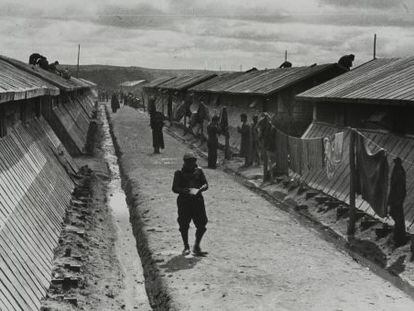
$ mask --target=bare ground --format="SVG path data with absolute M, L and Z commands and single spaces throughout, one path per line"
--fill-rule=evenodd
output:
M 68 209 L 59 245 L 56 249 L 52 279 L 61 279 L 68 277 L 79 280 L 77 285 L 67 286 L 60 284 L 52 284 L 43 303 L 43 310 L 136 310 L 145 311 L 150 310 L 145 290 L 141 264 L 136 248 L 135 240 L 130 226 L 128 209 L 122 189 L 112 182 L 119 176 L 114 176 L 108 161 L 112 166 L 116 165 L 116 160 L 111 159 L 111 138 L 109 134 L 109 128 L 105 128 L 102 121 L 95 136 L 94 157 L 80 157 L 76 159 L 79 166 L 86 166 L 93 171 L 88 178 L 88 186 L 84 195 L 74 195 L 72 204 Z M 64 265 L 69 263 L 77 266 L 80 271 L 75 271 Z M 104 121 L 105 115 L 100 111 L 99 118 Z M 87 202 L 86 206 L 77 206 L 81 201 Z M 71 256 L 66 256 L 67 248 L 71 250 Z M 80 234 L 72 231 L 76 229 Z
M 151 300 L 156 309 L 199 310 L 413 310 L 414 303 L 408 296 L 353 260 L 350 256 L 339 250 L 332 244 L 321 238 L 319 233 L 310 227 L 304 227 L 296 219 L 253 192 L 241 186 L 221 170 L 205 170 L 211 188 L 205 195 L 209 220 L 208 229 L 203 245 L 209 254 L 204 258 L 182 257 L 179 233 L 177 229 L 175 196 L 171 191 L 172 173 L 181 166 L 181 158 L 187 147 L 165 134 L 167 149 L 160 155 L 152 155 L 151 139 L 147 116 L 128 107 L 124 107 L 112 116 L 113 128 L 121 156 L 120 163 L 125 176 L 134 222 L 140 226 L 135 232 L 140 234 L 138 241 L 147 279 L 147 290 L 151 295 Z M 157 305 L 157 298 L 164 301 Z M 206 163 L 200 159 L 200 163 L 203 167 Z

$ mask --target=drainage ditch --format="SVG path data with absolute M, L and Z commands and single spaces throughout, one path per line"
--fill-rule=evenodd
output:
M 138 211 L 139 205 L 138 199 L 132 195 L 132 189 L 135 185 L 130 181 L 122 171 L 122 166 L 118 163 L 122 156 L 112 129 L 111 120 L 111 115 L 107 106 L 101 106 L 101 109 L 105 109 L 106 114 L 106 118 L 103 125 L 105 134 L 105 145 L 104 149 L 105 153 L 105 158 L 108 163 L 111 174 L 111 181 L 109 187 L 109 199 L 108 203 L 111 208 L 118 227 L 118 238 L 122 240 L 117 247 L 120 262 L 126 271 L 126 286 L 134 284 L 128 275 L 128 269 L 134 260 L 138 265 L 137 256 L 132 256 L 132 248 L 134 248 L 135 255 L 138 250 L 142 265 L 145 287 L 149 303 L 153 310 L 174 310 L 171 304 L 171 300 L 166 286 L 163 281 L 148 245 L 146 234 L 144 230 L 144 225 Z M 142 289 L 136 289 L 124 294 L 128 296 L 136 292 L 142 292 Z M 130 253 L 130 256 L 125 256 L 125 252 Z M 125 243 L 125 238 L 130 239 Z M 132 232 L 128 229 L 132 227 Z

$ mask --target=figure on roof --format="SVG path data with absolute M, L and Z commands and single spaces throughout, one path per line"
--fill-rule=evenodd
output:
M 355 56 L 354 54 L 350 54 L 341 57 L 338 62 L 339 65 L 347 69 L 348 71 L 353 65 L 353 61 L 355 60 Z
M 284 61 L 279 67 L 280 68 L 290 68 L 292 67 L 292 63 L 288 61 Z
M 45 70 L 49 70 L 49 63 L 46 57 L 42 56 L 38 59 L 37 65 L 38 63 L 39 67 Z
M 48 70 L 54 73 L 59 74 L 60 74 L 60 70 L 59 72 L 57 65 L 58 67 L 59 63 L 56 59 L 56 61 L 50 64 L 49 63 L 49 67 Z
M 66 68 L 60 71 L 62 77 L 66 79 L 70 79 L 71 75 L 70 76 L 70 72 L 68 68 Z M 110 95 L 106 94 L 107 98 L 107 102 L 109 100 L 109 96 Z
M 29 60 L 29 64 L 32 65 L 36 65 L 38 64 L 38 60 L 43 56 L 38 53 L 34 53 L 30 55 Z

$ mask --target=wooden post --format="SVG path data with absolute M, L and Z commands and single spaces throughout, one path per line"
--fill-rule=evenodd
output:
M 80 44 L 78 45 L 78 49 L 77 64 L 77 71 L 76 78 L 79 78 L 79 71 L 80 55 Z
M 350 176 L 350 194 L 349 221 L 347 231 L 348 236 L 353 236 L 355 232 L 356 213 L 355 200 L 356 202 L 355 189 L 355 179 L 356 175 L 355 156 L 355 144 L 356 132 L 350 127 L 350 137 L 349 154 Z
M 226 160 L 230 160 L 231 159 L 230 150 L 229 136 L 229 132 L 227 128 L 225 135 L 225 158 Z
M 377 40 L 377 36 L 378 35 L 374 34 L 374 39 L 373 54 L 373 59 L 376 59 L 376 48 Z

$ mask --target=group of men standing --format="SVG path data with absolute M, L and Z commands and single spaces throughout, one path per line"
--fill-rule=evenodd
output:
M 273 127 L 269 115 L 264 113 L 260 119 L 256 114 L 252 118 L 252 123 L 249 124 L 247 114 L 240 114 L 241 124 L 237 129 L 241 136 L 239 156 L 245 159 L 243 167 L 249 167 L 253 165 L 260 165 L 263 163 L 267 174 L 268 163 L 269 159 L 266 149 L 272 149 L 268 145 L 266 137 L 270 136 Z M 208 140 L 207 138 L 208 156 L 208 167 L 214 169 L 217 165 L 217 152 L 219 144 L 218 139 L 218 135 L 228 135 L 228 128 L 219 123 L 220 119 L 218 116 L 214 116 L 207 127 Z
M 240 151 L 239 155 L 245 159 L 244 167 L 249 167 L 253 165 L 261 165 L 262 163 L 267 167 L 268 156 L 267 155 L 267 138 L 272 134 L 271 132 L 273 127 L 269 115 L 265 113 L 260 118 L 256 115 L 252 116 L 252 121 L 249 125 L 247 115 L 243 113 L 240 115 L 241 121 L 241 126 L 238 127 L 238 131 L 241 136 Z

